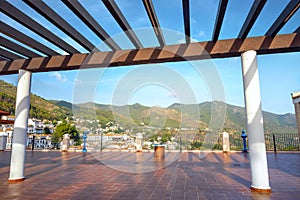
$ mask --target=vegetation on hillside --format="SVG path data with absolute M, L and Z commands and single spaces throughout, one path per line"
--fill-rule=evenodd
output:
M 47 119 L 52 121 L 62 120 L 70 116 L 72 112 L 77 117 L 83 117 L 87 119 L 97 119 L 103 128 L 109 122 L 117 122 L 125 129 L 136 127 L 148 126 L 159 127 L 171 127 L 175 128 L 184 127 L 192 127 L 205 130 L 208 126 L 211 120 L 212 106 L 218 104 L 218 102 L 206 102 L 195 105 L 191 105 L 173 104 L 167 108 L 153 107 L 148 107 L 138 104 L 119 106 L 106 105 L 91 103 L 87 103 L 75 105 L 65 101 L 48 101 L 36 95 L 32 94 L 30 98 L 30 118 Z M 263 112 L 265 132 L 268 133 L 297 133 L 295 115 L 293 114 L 278 115 L 268 112 Z M 226 116 L 223 130 L 231 132 L 240 132 L 241 128 L 246 128 L 246 124 L 245 109 L 241 107 L 226 104 Z M 0 109 L 9 112 L 14 116 L 15 108 L 16 87 L 13 85 L 0 80 Z
M 53 103 L 44 99 L 43 98 L 33 94 L 31 94 L 30 97 L 30 106 L 29 117 L 32 118 L 52 120 L 56 119 L 57 120 L 62 120 L 71 115 L 71 110 L 65 107 L 60 106 Z M 16 94 L 17 90 L 15 86 L 13 85 L 0 80 L 0 109 L 6 111 L 10 112 L 11 116 L 15 114 L 15 110 Z

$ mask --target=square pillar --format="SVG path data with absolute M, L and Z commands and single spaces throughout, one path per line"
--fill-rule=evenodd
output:
M 243 52 L 241 56 L 242 60 L 242 69 L 243 77 L 244 93 L 246 112 L 247 126 L 248 138 L 249 152 L 251 175 L 251 189 L 256 191 L 263 192 L 271 192 L 271 189 L 269 185 L 269 180 L 268 169 L 265 144 L 262 112 L 261 103 L 260 88 L 258 70 L 256 55 L 256 51 L 249 50 L 251 51 Z

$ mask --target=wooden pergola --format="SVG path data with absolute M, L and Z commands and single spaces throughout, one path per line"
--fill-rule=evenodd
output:
M 102 26 L 78 0 L 61 0 L 71 12 L 75 15 L 100 39 L 109 47 L 110 51 L 103 52 L 82 34 L 77 27 L 73 25 L 42 0 L 23 0 L 24 3 L 84 48 L 88 53 L 82 52 L 46 28 L 43 24 L 36 21 L 32 16 L 25 13 L 22 7 L 16 6 L 14 1 L 0 1 L 0 11 L 8 18 L 12 19 L 54 45 L 64 51 L 69 55 L 62 55 L 53 49 L 43 44 L 39 41 L 19 31 L 8 22 L 0 20 L 0 46 L 0 75 L 13 74 L 19 73 L 18 87 L 16 105 L 16 118 L 14 132 L 14 137 L 9 182 L 16 182 L 24 180 L 25 139 L 29 107 L 31 80 L 31 73 L 65 70 L 72 70 L 105 67 L 112 67 L 155 63 L 185 61 L 213 58 L 224 58 L 242 56 L 242 62 L 244 91 L 247 120 L 247 128 L 249 145 L 250 165 L 252 181 L 251 189 L 261 192 L 270 192 L 269 179 L 264 137 L 259 82 L 256 55 L 291 52 L 300 52 L 300 28 L 299 23 L 293 32 L 285 34 L 278 34 L 283 27 L 300 8 L 300 0 L 291 0 L 278 16 L 273 17 L 274 21 L 267 31 L 256 37 L 247 37 L 250 31 L 263 10 L 267 0 L 254 0 L 245 20 L 237 36 L 230 39 L 220 40 L 219 37 L 225 14 L 227 10 L 228 0 L 219 0 L 218 8 L 210 41 L 192 42 L 191 33 L 190 0 L 182 0 L 183 21 L 185 38 L 186 43 L 167 45 L 152 0 L 142 0 L 145 11 L 150 21 L 159 45 L 147 48 L 143 46 L 140 39 L 130 25 L 117 3 L 113 0 L 102 0 L 104 6 L 132 44 L 134 49 L 122 49 L 118 43 L 106 31 Z
M 254 50 L 259 54 L 267 54 L 300 51 L 300 25 L 293 32 L 286 34 L 277 34 L 281 29 L 296 12 L 300 6 L 300 0 L 291 0 L 283 10 L 279 16 L 275 19 L 272 25 L 267 32 L 257 37 L 247 37 L 256 20 L 266 4 L 267 0 L 255 0 L 237 37 L 232 39 L 218 40 L 228 2 L 228 0 L 220 0 L 211 41 L 197 42 L 191 42 L 191 30 L 190 7 L 189 0 L 183 0 L 182 3 L 185 39 L 185 44 L 166 45 L 166 43 L 153 5 L 151 0 L 143 0 L 143 5 L 151 23 L 159 44 L 158 47 L 144 48 L 140 40 L 132 29 L 127 20 L 118 6 L 114 1 L 108 0 L 103 0 L 104 5 L 132 43 L 135 49 L 121 49 L 117 42 L 113 40 L 92 15 L 77 0 L 61 0 L 65 5 L 111 49 L 111 51 L 102 52 L 74 27 L 48 5 L 44 1 L 26 0 L 22 0 L 30 7 L 91 53 L 82 53 L 77 49 L 60 38 L 41 24 L 8 1 L 0 1 L 0 9 L 2 13 L 26 27 L 41 37 L 57 46 L 70 55 L 61 55 L 57 52 L 31 37 L 24 34 L 6 22 L 0 21 L 0 32 L 8 37 L 0 36 L 1 46 L 5 48 L 0 48 L 0 75 L 7 74 L 15 74 L 20 69 L 28 70 L 32 72 L 40 72 L 64 70 L 74 70 L 82 67 L 87 68 L 109 66 L 123 66 L 141 64 L 195 60 L 210 58 L 218 58 L 235 57 L 248 50 Z M 30 49 L 38 51 L 47 56 L 41 56 Z M 22 42 L 22 46 L 14 41 Z M 30 47 L 26 49 L 23 45 Z

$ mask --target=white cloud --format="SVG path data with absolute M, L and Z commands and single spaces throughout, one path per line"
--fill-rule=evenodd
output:
M 59 49 L 56 49 L 55 51 L 60 54 L 63 55 L 70 55 L 68 53 L 63 50 Z
M 55 77 L 58 82 L 66 82 L 67 80 L 66 76 L 58 72 L 55 72 L 51 74 L 48 76 Z
M 144 17 L 141 17 L 137 19 L 137 22 L 142 23 L 146 23 L 147 21 L 148 20 Z
M 205 37 L 205 33 L 202 29 L 198 34 L 198 37 L 202 38 L 200 37 Z
M 197 22 L 198 21 L 193 18 L 191 18 L 191 22 L 192 24 L 196 24 Z
M 184 38 L 180 39 L 176 42 L 179 44 L 185 44 L 186 43 L 186 39 Z M 197 39 L 191 38 L 191 42 L 198 42 L 198 40 Z
M 182 44 L 182 43 L 186 43 L 186 42 L 185 38 L 182 38 L 178 40 L 177 43 Z

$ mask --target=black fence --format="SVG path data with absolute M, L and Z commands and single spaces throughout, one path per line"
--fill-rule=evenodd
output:
M 299 137 L 297 133 L 282 133 L 278 134 L 274 133 L 276 134 L 265 134 L 265 142 L 267 151 L 298 151 L 300 150 Z M 230 150 L 243 150 L 243 139 L 237 134 L 230 134 L 229 136 L 230 146 Z M 222 150 L 222 143 L 223 139 L 221 134 L 217 142 L 214 149 L 217 150 Z M 247 137 L 246 142 L 249 142 Z M 248 147 L 248 143 L 247 144 L 247 149 Z
M 300 150 L 299 142 L 299 138 L 298 134 L 266 134 L 265 137 L 265 141 L 267 150 L 271 150 L 275 151 L 278 150 L 285 151 L 296 150 Z

